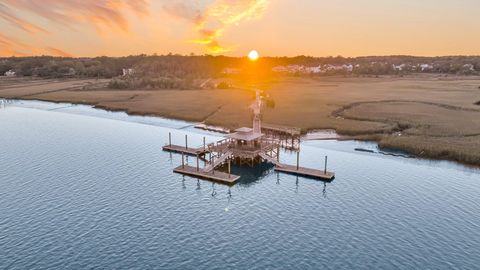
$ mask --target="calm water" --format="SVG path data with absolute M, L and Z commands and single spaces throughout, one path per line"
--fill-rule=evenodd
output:
M 181 162 L 181 157 L 160 151 L 170 131 L 179 136 L 173 139 L 181 143 L 186 132 L 192 145 L 200 143 L 205 132 L 194 130 L 188 123 L 154 118 L 129 117 L 124 114 L 99 111 L 83 106 L 70 107 L 60 104 L 26 102 L 8 106 L 0 111 L 0 269 L 290 269 L 372 269 L 478 269 L 480 264 L 480 171 L 451 163 L 389 157 L 352 151 L 356 147 L 375 147 L 369 143 L 325 141 L 306 142 L 302 146 L 301 160 L 304 166 L 322 167 L 324 154 L 329 156 L 330 168 L 337 172 L 337 178 L 330 184 L 262 170 L 245 173 L 243 182 L 231 188 L 173 174 L 172 169 Z M 295 155 L 282 153 L 282 162 L 295 163 Z M 213 141 L 218 137 L 210 133 L 206 140 Z

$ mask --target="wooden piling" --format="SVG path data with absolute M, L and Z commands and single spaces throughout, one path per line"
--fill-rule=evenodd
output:
M 277 162 L 279 162 L 280 156 L 280 147 L 281 146 L 277 145 Z
M 185 149 L 188 149 L 188 137 L 189 136 L 185 135 Z
M 299 170 L 299 153 L 300 153 L 298 150 L 297 155 L 297 162 L 296 169 Z
M 197 153 L 196 159 L 196 163 L 197 167 L 196 168 L 198 173 L 199 169 L 199 157 Z
M 232 177 L 231 176 L 231 163 L 229 158 L 228 160 L 228 178 Z
M 213 176 L 215 173 L 214 161 L 214 157 L 212 156 L 211 157 L 212 172 Z
M 203 147 L 204 153 L 206 150 L 206 139 L 207 138 L 203 137 Z
M 171 140 L 171 132 L 169 132 L 169 146 L 171 146 L 172 145 Z
M 324 172 L 326 175 L 327 169 L 327 164 L 328 156 L 325 156 L 325 161 Z
M 184 154 L 182 151 L 182 167 L 183 169 L 185 165 L 184 162 Z

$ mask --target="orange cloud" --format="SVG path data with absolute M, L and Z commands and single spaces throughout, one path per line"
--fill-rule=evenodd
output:
M 127 15 L 130 12 L 138 16 L 145 16 L 149 14 L 149 0 L 3 0 L 0 4 L 0 19 L 9 23 L 18 28 L 23 30 L 29 34 L 42 33 L 50 33 L 41 26 L 21 18 L 18 14 L 29 13 L 50 21 L 56 24 L 73 28 L 76 24 L 83 23 L 87 23 L 93 25 L 99 33 L 103 33 L 105 28 L 128 32 L 129 26 Z M 72 55 L 62 50 L 51 47 L 41 48 L 34 47 L 1 34 L 0 39 L 0 55 L 16 56 L 46 54 L 58 56 L 71 57 Z M 35 16 L 29 16 L 33 20 Z
M 0 4 L 0 18 L 27 32 L 32 33 L 42 32 L 46 33 L 47 31 L 41 27 L 39 26 L 34 25 L 25 20 L 24 20 L 13 14 L 12 10 L 7 6 L 1 3 Z
M 73 57 L 73 55 L 64 51 L 60 49 L 51 47 L 46 47 L 45 50 L 49 55 L 65 57 Z
M 14 16 L 12 10 L 15 9 L 19 11 L 27 11 L 43 18 L 59 24 L 72 25 L 81 22 L 85 22 L 93 24 L 99 30 L 103 27 L 128 31 L 128 21 L 125 12 L 131 11 L 138 15 L 148 15 L 148 0 L 56 0 L 4 0 L 4 6 L 11 6 L 4 19 L 7 20 L 8 16 Z
M 65 57 L 72 57 L 74 56 L 60 49 L 54 48 L 55 47 L 40 48 L 33 46 L 27 44 L 14 38 L 9 37 L 0 33 L 0 56 L 22 56 L 39 55 L 43 54 L 45 55 L 49 55 Z
M 39 50 L 38 49 L 31 46 L 15 39 L 7 36 L 0 33 L 0 56 L 25 56 L 31 54 L 32 52 L 36 52 Z
M 132 10 L 138 15 L 144 16 L 145 15 L 149 15 L 149 2 L 146 0 L 126 0 L 127 6 Z
M 268 7 L 270 2 L 269 0 L 216 0 L 211 4 L 203 8 L 197 6 L 195 2 L 185 1 L 178 1 L 173 4 L 165 5 L 164 9 L 170 14 L 177 17 L 189 20 L 194 25 L 194 29 L 200 37 L 192 41 L 192 42 L 206 46 L 207 50 L 212 53 L 224 53 L 232 50 L 232 48 L 220 45 L 218 40 L 222 35 L 226 29 L 232 25 L 236 25 L 242 22 L 260 18 Z

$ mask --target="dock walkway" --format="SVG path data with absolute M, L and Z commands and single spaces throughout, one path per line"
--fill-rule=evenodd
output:
M 206 151 L 204 151 L 203 147 L 199 148 L 191 148 L 183 146 L 175 145 L 169 145 L 167 144 L 162 148 L 164 152 L 165 151 L 177 153 L 182 153 L 186 155 L 194 156 L 201 155 L 205 154 Z
M 211 171 L 215 168 L 223 163 L 230 157 L 232 153 L 231 151 L 228 151 L 222 155 L 219 159 L 213 161 L 215 162 L 212 164 L 207 165 L 206 167 L 201 170 L 206 173 L 207 173 Z
M 275 166 L 275 171 L 276 171 L 297 175 L 320 179 L 328 181 L 332 181 L 335 177 L 335 173 L 322 170 L 313 169 L 301 167 L 294 166 L 292 165 L 282 164 L 282 166 Z
M 195 167 L 190 166 L 186 165 L 182 166 L 182 165 L 174 169 L 174 172 L 186 175 L 200 178 L 221 183 L 229 185 L 232 185 L 237 182 L 240 178 L 240 176 L 235 175 L 226 173 L 219 171 L 213 170 L 209 172 L 206 172 L 202 170 Z

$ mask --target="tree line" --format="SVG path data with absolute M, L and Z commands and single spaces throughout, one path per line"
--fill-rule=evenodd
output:
M 235 68 L 240 70 L 246 66 L 248 61 L 246 58 L 204 55 L 200 56 L 194 55 L 142 55 L 118 57 L 70 58 L 49 56 L 0 58 L 0 76 L 11 69 L 18 76 L 35 76 L 45 78 L 60 78 L 64 77 L 89 78 L 113 78 L 123 75 L 123 69 L 132 69 L 138 84 L 163 85 L 168 85 L 179 80 L 194 80 L 198 78 L 213 78 L 223 76 L 222 71 L 226 68 Z M 400 74 L 418 72 L 453 74 L 480 74 L 480 56 L 417 57 L 413 56 L 379 56 L 348 58 L 339 56 L 335 57 L 320 57 L 299 56 L 295 57 L 269 57 L 261 58 L 258 63 L 265 70 L 269 71 L 276 66 L 303 65 L 308 67 L 323 65 L 354 65 L 353 74 L 375 75 Z M 346 71 L 334 70 L 327 74 L 342 74 Z M 427 64 L 428 68 L 421 69 L 420 66 Z

